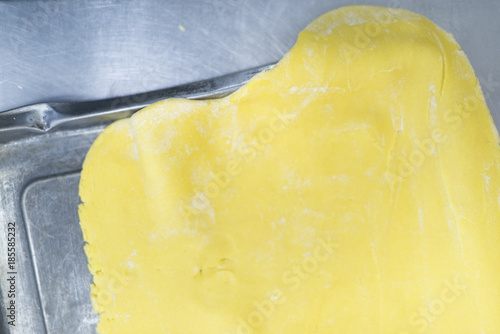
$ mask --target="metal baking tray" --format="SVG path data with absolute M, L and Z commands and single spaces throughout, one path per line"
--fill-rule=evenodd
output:
M 79 202 L 78 187 L 82 163 L 90 146 L 106 125 L 117 119 L 123 118 L 156 101 L 171 97 L 184 97 L 196 99 L 220 97 L 233 91 L 245 83 L 256 73 L 273 67 L 268 65 L 237 73 L 181 86 L 165 84 L 174 88 L 159 90 L 149 89 L 146 93 L 107 99 L 90 98 L 90 102 L 66 103 L 42 103 L 0 112 L 0 315 L 0 334 L 94 334 L 98 318 L 93 312 L 90 297 L 91 274 L 88 270 L 77 212 Z M 276 2 L 233 0 L 224 5 L 219 0 L 212 3 L 197 2 L 197 7 L 213 6 L 221 16 L 220 23 L 206 23 L 202 9 L 183 18 L 194 28 L 198 23 L 200 30 L 209 25 L 216 33 L 212 35 L 188 35 L 172 49 L 166 49 L 173 43 L 165 43 L 160 46 L 168 55 L 195 54 L 197 46 L 205 40 L 210 44 L 220 41 L 224 48 L 197 57 L 202 60 L 195 69 L 187 73 L 182 69 L 195 62 L 194 58 L 179 57 L 169 63 L 177 65 L 168 70 L 175 78 L 180 76 L 204 78 L 212 76 L 211 68 L 233 68 L 238 61 L 243 68 L 265 63 L 262 59 L 276 59 L 292 45 L 297 33 L 311 20 L 322 13 L 353 2 L 348 0 L 332 2 L 328 0 Z M 426 16 L 454 35 L 468 56 L 481 82 L 484 94 L 498 129 L 500 122 L 500 66 L 498 62 L 500 54 L 498 10 L 500 6 L 496 0 L 469 1 L 443 0 L 438 3 L 433 0 L 374 0 L 373 4 L 410 9 Z M 25 70 L 7 67 L 2 59 L 4 49 L 0 42 L 0 85 L 3 81 L 3 74 L 9 80 L 22 73 L 38 87 L 43 83 L 40 78 L 45 75 L 61 83 L 59 89 L 67 89 L 64 85 L 69 79 L 55 70 L 52 62 L 48 61 L 50 72 L 40 71 L 39 77 L 29 76 L 31 71 L 47 66 L 47 61 L 29 66 Z M 89 64 L 80 61 L 79 52 L 71 55 L 48 52 L 54 63 L 63 62 L 63 68 L 69 71 L 85 71 Z M 22 105 L 20 91 L 5 86 L 0 86 L 0 105 Z M 15 276 L 16 327 L 10 326 L 7 308 L 9 304 L 10 276 Z M 231 24 L 238 22 L 258 22 L 258 26 L 241 29 L 237 35 L 226 34 L 229 14 L 236 15 Z M 8 268 L 8 243 L 9 223 L 15 223 L 15 266 Z M 72 13 L 77 11 L 66 10 L 67 3 L 53 7 L 57 2 L 39 2 L 50 3 L 49 7 L 39 5 L 50 19 L 53 13 Z M 103 10 L 79 8 L 80 16 L 104 15 L 109 1 L 96 2 Z M 100 81 L 99 89 L 106 90 L 119 73 L 113 70 L 109 77 L 92 77 L 89 81 Z M 264 45 L 246 58 L 244 54 L 252 50 L 245 44 L 256 45 L 268 29 L 275 29 Z M 119 67 L 119 56 L 105 49 L 107 45 L 103 44 L 104 51 L 95 53 L 97 57 L 113 59 L 109 64 Z M 18 10 L 15 4 L 20 3 L 21 12 L 30 10 L 24 3 L 12 1 L 10 7 Z M 39 25 L 47 28 L 53 23 L 38 15 Z M 103 76 L 106 72 L 105 64 L 100 67 L 94 64 L 96 72 Z M 172 10 L 183 11 L 180 1 L 173 1 Z M 51 100 L 53 95 L 37 95 L 36 99 L 43 101 Z M 227 63 L 233 58 L 221 58 L 227 53 L 235 57 L 232 65 Z M 96 24 L 94 37 L 101 33 L 101 26 Z M 40 49 L 32 48 L 25 52 L 39 53 Z M 67 90 L 63 95 L 73 96 L 74 91 Z M 130 87 L 132 92 L 140 91 L 141 87 Z M 145 13 L 137 3 L 138 14 Z M 87 90 L 79 96 L 92 96 Z M 33 102 L 34 97 L 26 97 L 27 103 Z M 277 12 L 282 13 L 281 21 L 277 20 Z M 176 50 L 177 45 L 186 45 L 183 49 Z M 84 39 L 88 34 L 81 34 L 82 41 L 90 42 Z M 228 53 L 231 43 L 235 43 L 232 51 Z M 246 34 L 250 28 L 254 34 Z M 23 47 L 31 44 L 24 41 Z M 244 10 L 236 11 L 240 5 Z

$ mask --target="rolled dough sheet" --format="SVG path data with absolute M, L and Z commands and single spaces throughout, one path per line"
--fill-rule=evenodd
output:
M 238 91 L 222 99 L 199 101 L 174 99 L 158 102 L 127 119 L 115 122 L 100 135 L 87 154 L 81 177 L 79 213 L 93 282 L 91 292 L 95 312 L 100 313 L 98 328 L 99 333 L 191 333 L 195 334 L 282 333 L 381 333 L 398 334 L 429 333 L 500 334 L 500 142 L 476 77 L 463 51 L 451 36 L 425 18 L 409 11 L 357 5 L 328 12 L 307 26 L 296 43 L 273 70 L 259 74 Z

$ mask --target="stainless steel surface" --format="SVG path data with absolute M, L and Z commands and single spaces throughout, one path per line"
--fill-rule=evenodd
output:
M 1 306 L 2 320 L 0 332 L 30 334 L 86 334 L 95 333 L 96 316 L 92 313 L 89 294 L 90 275 L 87 269 L 77 214 L 79 173 L 86 152 L 109 118 L 95 117 L 96 109 L 101 114 L 118 112 L 117 117 L 122 117 L 158 96 L 153 94 L 136 95 L 144 100 L 118 97 L 153 91 L 247 69 L 277 61 L 295 42 L 298 32 L 319 15 L 329 10 L 355 3 L 351 1 L 262 1 L 258 0 L 198 1 L 187 2 L 182 0 L 165 2 L 155 1 L 0 1 L 0 111 L 40 102 L 52 102 L 5 113 L 0 117 L 0 189 L 0 286 L 2 303 L 6 303 L 7 241 L 7 223 L 16 221 L 17 327 L 7 326 L 5 319 L 5 305 Z M 371 4 L 405 8 L 423 14 L 453 34 L 468 56 L 478 76 L 496 125 L 500 125 L 500 43 L 499 2 L 495 0 L 471 1 L 400 0 L 380 1 Z M 102 100 L 117 101 L 108 108 L 100 104 L 71 104 L 80 101 Z M 240 77 L 223 85 L 239 84 Z M 24 117 L 13 120 L 14 114 Z M 166 91 L 173 94 L 179 90 Z M 64 124 L 58 123 L 62 116 Z

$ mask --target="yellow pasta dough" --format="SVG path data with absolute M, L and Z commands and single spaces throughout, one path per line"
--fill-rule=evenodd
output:
M 94 282 L 91 289 L 95 312 L 100 313 L 98 328 L 99 333 L 244 334 L 327 334 L 500 333 L 500 160 L 499 139 L 475 75 L 465 55 L 451 36 L 423 17 L 408 11 L 367 6 L 352 6 L 328 12 L 310 24 L 299 36 L 296 44 L 272 70 L 255 76 L 248 84 L 226 98 L 202 101 L 175 99 L 158 102 L 127 119 L 115 122 L 97 138 L 86 158 L 81 177 L 79 214 Z

